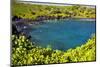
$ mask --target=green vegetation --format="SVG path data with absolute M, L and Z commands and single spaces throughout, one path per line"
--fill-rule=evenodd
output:
M 47 6 L 43 5 L 39 5 L 35 4 L 24 3 L 14 2 L 12 5 L 12 16 L 16 16 L 21 18 L 24 19 L 38 20 L 41 16 L 42 18 L 43 19 L 47 19 L 45 20 L 50 19 L 58 19 L 73 18 L 95 18 L 95 8 L 92 8 L 88 6 L 89 7 L 85 6 L 80 5 L 82 6 L 78 5 L 66 6 L 57 6 L 45 5 Z
M 76 62 L 91 61 L 95 61 L 96 59 L 95 52 L 96 52 L 95 35 L 90 38 L 86 43 L 81 46 L 77 47 L 73 49 L 69 49 L 65 51 L 58 50 L 54 50 L 51 48 L 50 47 L 46 48 L 41 47 L 36 44 L 32 42 L 23 35 L 12 35 L 12 58 L 11 56 L 12 65 L 22 65 L 39 64 L 45 64 L 62 63 Z M 15 16 L 19 18 L 26 19 L 37 20 L 43 20 L 54 19 L 58 19 L 75 18 L 95 18 L 95 8 L 88 7 L 84 6 L 77 5 L 71 6 L 53 6 L 49 5 L 45 6 L 45 5 L 28 4 L 16 2 L 14 1 L 12 4 L 12 14 L 13 18 Z M 41 18 L 42 16 L 42 19 Z
M 49 48 L 43 48 L 38 46 L 34 43 L 33 43 L 25 37 L 26 36 L 20 35 L 19 37 L 15 35 L 12 35 L 12 59 L 11 57 L 12 61 L 12 65 L 22 65 L 37 64 L 47 64 L 60 63 L 75 62 L 91 61 L 95 61 L 96 59 L 95 53 L 96 49 L 94 48 L 96 48 L 95 41 L 95 36 L 92 36 L 86 43 L 79 47 L 77 47 L 74 49 L 70 49 L 65 51 L 55 50 L 52 49 L 48 47 Z

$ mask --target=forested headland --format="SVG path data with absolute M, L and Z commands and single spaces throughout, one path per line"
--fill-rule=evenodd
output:
M 12 5 L 12 15 L 14 19 L 18 18 L 21 19 L 36 20 L 40 20 L 38 21 L 45 20 L 56 19 L 60 19 L 75 18 L 95 18 L 95 8 L 92 6 L 77 5 L 72 5 L 68 6 L 70 5 L 61 6 L 49 5 L 45 5 L 33 4 L 25 3 L 13 2 Z

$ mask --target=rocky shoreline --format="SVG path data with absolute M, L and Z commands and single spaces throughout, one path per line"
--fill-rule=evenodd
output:
M 67 18 L 69 17 L 65 18 L 61 18 L 49 17 L 44 17 L 42 16 L 37 19 L 38 20 L 27 19 L 23 19 L 16 16 L 12 17 L 12 28 L 13 26 L 12 31 L 13 34 L 17 34 L 18 35 L 19 34 L 23 34 L 28 36 L 30 35 L 27 35 L 31 29 L 32 29 L 34 25 L 36 25 L 46 23 L 43 21 L 54 20 L 65 20 L 63 19 L 67 20 L 66 19 L 70 20 L 73 19 L 81 21 L 87 20 L 85 21 L 96 21 L 96 19 L 94 18 L 69 18 L 71 17 Z M 26 30 L 28 31 L 25 31 Z M 15 33 L 15 32 L 16 32 L 17 33 Z
M 81 18 L 69 17 L 65 17 L 57 16 L 59 17 L 49 16 L 38 16 L 37 19 L 34 20 L 30 19 L 25 19 L 15 16 L 13 16 L 12 19 L 12 21 L 21 22 L 27 22 L 31 23 L 34 22 L 34 24 L 39 24 L 41 21 L 41 23 L 45 20 L 55 20 L 68 19 L 74 19 L 87 20 L 87 21 L 90 20 L 94 21 L 96 18 Z

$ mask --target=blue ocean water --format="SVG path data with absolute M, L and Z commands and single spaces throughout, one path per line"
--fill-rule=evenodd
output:
M 53 20 L 45 21 L 46 23 L 32 27 L 34 28 L 30 33 L 31 37 L 32 35 L 32 40 L 40 46 L 43 47 L 48 47 L 48 46 L 52 48 L 53 49 L 66 50 L 70 48 L 74 48 L 83 44 L 91 37 L 91 34 L 95 33 L 95 21 L 82 20 L 78 20 L 73 19 L 69 20 L 55 20 L 57 21 Z

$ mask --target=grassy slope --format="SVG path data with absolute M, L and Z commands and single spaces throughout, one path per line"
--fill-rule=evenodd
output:
M 53 6 L 47 5 L 49 6 L 41 5 L 31 4 L 17 3 L 13 3 L 12 6 L 12 15 L 15 16 L 26 19 L 30 19 L 35 20 L 39 17 L 42 16 L 48 17 L 63 18 L 71 17 L 72 18 L 95 18 L 95 8 L 93 8 L 82 6 L 77 5 L 69 6 Z

